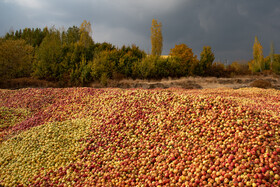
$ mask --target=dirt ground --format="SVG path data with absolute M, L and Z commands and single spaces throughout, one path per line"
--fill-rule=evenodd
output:
M 251 87 L 252 83 L 257 80 L 263 80 L 271 84 L 270 88 L 280 89 L 280 76 L 242 76 L 244 77 L 227 78 L 205 77 L 186 77 L 178 79 L 163 79 L 159 81 L 153 80 L 148 81 L 146 80 L 135 80 L 129 79 L 118 81 L 108 81 L 107 87 L 128 88 L 142 88 L 146 89 L 161 88 L 170 88 L 172 87 L 190 89 L 194 89 L 217 88 L 221 88 L 223 87 L 236 89 L 246 87 Z M 91 84 L 90 87 L 102 87 L 101 85 L 97 84 Z
M 261 75 L 257 76 L 246 76 L 230 78 L 203 77 L 185 77 L 178 79 L 174 79 L 170 78 L 159 80 L 143 80 L 135 79 L 137 80 L 130 79 L 118 80 L 120 81 L 112 80 L 108 80 L 108 84 L 105 86 L 98 83 L 92 83 L 86 86 L 88 87 L 99 88 L 109 87 L 114 88 L 124 88 L 122 89 L 131 88 L 141 88 L 145 89 L 164 88 L 173 88 L 196 89 L 217 88 L 221 88 L 223 87 L 236 89 L 246 87 L 252 87 L 258 84 L 251 84 L 257 81 L 265 81 L 267 84 L 266 88 L 271 88 L 280 89 L 280 76 L 272 75 L 267 76 Z M 32 87 L 35 88 L 56 87 L 60 87 L 59 84 L 42 80 L 38 80 L 30 78 L 19 78 L 21 79 L 16 79 L 5 81 L 0 82 L 0 89 L 15 89 Z

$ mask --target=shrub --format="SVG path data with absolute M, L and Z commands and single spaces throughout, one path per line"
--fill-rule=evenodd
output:
M 101 77 L 100 78 L 100 82 L 103 86 L 107 86 L 108 81 L 107 78 L 108 80 L 107 75 L 106 73 L 102 73 Z
M 260 80 L 256 80 L 251 83 L 250 84 L 251 87 L 263 88 L 267 89 L 265 88 L 272 88 L 272 84 L 267 80 L 259 79 Z
M 229 77 L 229 75 L 225 68 L 224 64 L 219 62 L 214 62 L 216 63 L 213 63 L 211 67 L 205 71 L 205 74 L 209 76 L 218 77 Z

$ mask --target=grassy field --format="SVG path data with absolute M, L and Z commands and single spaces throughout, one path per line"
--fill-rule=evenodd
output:
M 158 89 L 118 89 L 108 88 L 104 89 L 84 88 L 31 88 L 15 90 L 0 90 L 0 184 L 6 186 L 124 186 L 265 186 L 280 186 L 280 91 L 273 89 L 246 88 L 238 89 L 225 88 L 184 90 L 180 88 Z

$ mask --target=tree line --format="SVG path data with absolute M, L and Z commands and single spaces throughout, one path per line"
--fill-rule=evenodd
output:
M 279 54 L 275 54 L 273 41 L 271 44 L 270 48 L 270 52 L 268 56 L 264 58 L 263 51 L 263 49 L 257 37 L 255 37 L 255 41 L 253 47 L 253 58 L 252 60 L 248 62 L 249 66 L 249 69 L 253 72 L 262 72 L 266 70 L 279 74 L 280 72 L 280 56 Z
M 27 28 L 13 32 L 9 32 L 5 36 L 0 38 L 0 79 L 5 80 L 23 77 L 32 77 L 45 80 L 57 82 L 62 86 L 83 86 L 93 81 L 98 81 L 105 85 L 108 79 L 122 79 L 126 78 L 141 79 L 159 79 L 167 77 L 178 78 L 184 76 L 226 76 L 238 74 L 245 74 L 249 72 L 256 72 L 268 69 L 280 73 L 280 56 L 274 53 L 263 59 L 261 46 L 254 47 L 254 59 L 245 65 L 234 63 L 226 67 L 221 63 L 214 63 L 215 58 L 210 46 L 204 46 L 199 59 L 186 44 L 180 44 L 171 49 L 168 58 L 161 57 L 162 49 L 162 42 L 161 23 L 154 19 L 151 28 L 151 37 L 152 53 L 148 55 L 136 45 L 117 47 L 109 43 L 97 43 L 92 40 L 92 31 L 90 22 L 85 21 L 78 27 L 76 26 L 70 27 L 66 30 L 60 30 L 55 28 L 33 29 Z

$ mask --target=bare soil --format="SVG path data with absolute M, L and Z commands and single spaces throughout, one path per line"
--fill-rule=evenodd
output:
M 186 77 L 178 79 L 174 79 L 168 78 L 170 79 L 154 80 L 136 80 L 128 79 L 117 81 L 111 81 L 113 80 L 108 81 L 107 87 L 113 87 L 126 89 L 127 88 L 142 88 L 146 89 L 163 88 L 172 88 L 170 87 L 189 89 L 196 89 L 219 88 L 231 88 L 235 89 L 247 87 L 251 87 L 270 88 L 280 89 L 280 76 L 242 76 L 244 77 L 227 78 L 205 77 Z M 103 87 L 102 85 L 93 83 L 89 86 L 94 87 Z M 262 84 L 256 84 L 256 82 L 266 82 L 268 86 L 263 87 Z
M 236 89 L 246 87 L 274 88 L 280 90 L 280 76 L 272 75 L 264 76 L 266 75 L 257 75 L 253 76 L 245 76 L 230 78 L 203 77 L 185 77 L 178 79 L 174 79 L 170 78 L 159 80 L 143 80 L 135 79 L 137 80 L 129 79 L 125 79 L 117 81 L 115 80 L 108 80 L 108 84 L 105 86 L 95 82 L 86 86 L 90 87 L 97 88 L 102 88 L 106 87 L 127 89 L 128 88 L 141 88 L 145 89 L 164 88 L 173 88 L 196 89 L 219 88 L 231 88 Z M 48 87 L 60 87 L 58 83 L 51 82 L 29 78 L 22 78 L 18 79 L 14 79 L 5 81 L 0 81 L 0 89 L 15 89 L 31 87 L 41 87 L 39 88 Z

